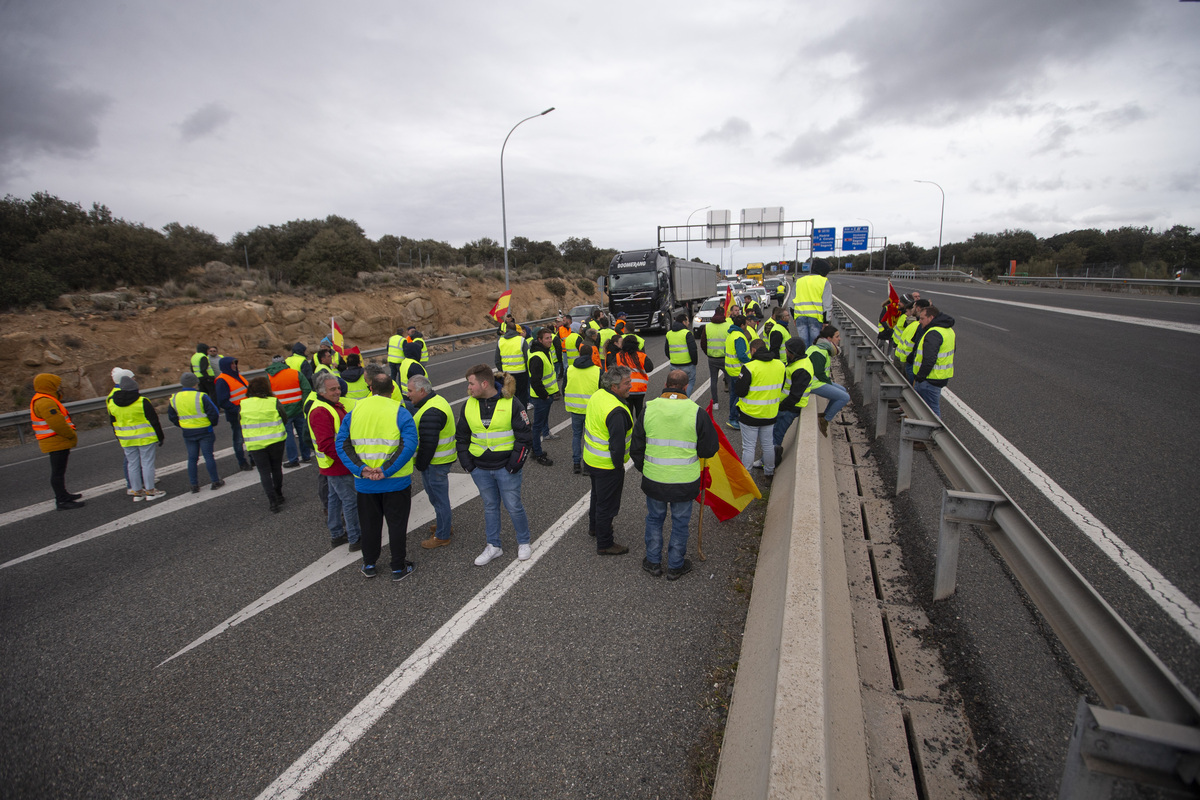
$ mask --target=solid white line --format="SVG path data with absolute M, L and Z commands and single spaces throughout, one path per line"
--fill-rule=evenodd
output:
M 50 500 L 37 503 L 18 509 L 0 514 L 0 528 L 54 510 L 56 506 L 56 500 Z M 95 486 L 81 491 L 85 499 L 117 490 L 122 490 L 126 488 L 126 481 L 122 479 Z M 156 469 L 156 478 L 186 470 L 186 460 Z M 230 447 L 214 452 L 214 458 L 218 459 L 232 454 L 234 450 Z M 197 467 L 203 469 L 202 463 Z
M 197 647 L 348 566 L 360 560 L 360 555 L 349 551 L 347 545 L 334 549 L 269 592 L 225 620 L 160 663 L 159 667 Z M 449 491 L 451 507 L 456 508 L 478 496 L 478 489 L 469 475 L 452 472 L 449 476 Z M 422 492 L 413 499 L 409 520 L 409 533 L 415 532 L 436 517 L 426 492 Z M 388 547 L 391 541 L 385 521 L 381 547 Z
M 943 389 L 942 396 L 990 442 L 1014 466 L 1136 584 L 1141 588 L 1195 641 L 1200 643 L 1200 607 L 1190 599 L 1106 526 L 964 402 L 948 389 Z
M 0 564 L 0 569 L 16 565 L 156 518 L 225 496 L 231 492 L 260 484 L 257 472 L 251 473 L 240 472 L 226 479 L 226 486 L 216 491 L 204 490 L 196 494 L 187 492 L 168 499 L 147 502 L 140 510 L 106 524 L 61 541 L 15 559 Z
M 1149 318 L 1110 314 L 1013 301 L 956 294 L 927 289 L 929 294 L 1018 307 L 1108 321 L 1118 322 L 1193 334 L 1200 334 L 1200 324 L 1166 321 Z
M 1005 332 L 1011 332 L 1009 329 L 998 326 L 971 318 L 959 315 L 955 319 L 965 320 Z

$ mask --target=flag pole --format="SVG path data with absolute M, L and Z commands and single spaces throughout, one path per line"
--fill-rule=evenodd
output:
M 698 554 L 701 561 L 706 561 L 706 557 L 703 551 L 703 520 L 705 505 L 705 496 L 706 488 L 702 479 L 702 486 L 700 498 L 700 513 L 698 525 L 697 548 Z M 701 459 L 702 473 L 706 463 L 707 459 Z

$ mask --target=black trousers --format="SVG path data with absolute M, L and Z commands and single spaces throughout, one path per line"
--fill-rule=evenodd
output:
M 69 502 L 71 498 L 65 487 L 65 476 L 70 452 L 69 448 L 48 453 L 51 469 L 50 483 L 57 503 Z
M 249 451 L 259 474 L 261 484 L 269 501 L 273 506 L 278 504 L 282 496 L 283 474 L 282 466 L 285 448 L 285 441 L 279 441 L 260 449 Z
M 402 490 L 382 493 L 357 493 L 358 516 L 362 533 L 361 537 L 363 560 L 364 565 L 374 565 L 381 554 L 382 544 L 382 528 L 385 518 L 389 529 L 391 568 L 395 571 L 403 568 L 406 562 L 407 530 L 411 506 L 411 486 Z
M 614 544 L 613 520 L 619 512 L 623 491 L 625 475 L 625 469 L 600 469 L 589 467 L 591 483 L 591 489 L 589 511 L 589 527 L 596 532 L 596 546 L 598 550 L 606 549 Z

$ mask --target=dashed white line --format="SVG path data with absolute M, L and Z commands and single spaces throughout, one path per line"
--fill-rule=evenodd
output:
M 936 290 L 926 290 L 929 294 L 989 303 L 993 303 L 1100 320 L 1110 321 L 1200 335 L 1200 324 L 1196 324 L 1161 320 L 1143 317 L 1110 314 L 1044 305 L 949 293 Z

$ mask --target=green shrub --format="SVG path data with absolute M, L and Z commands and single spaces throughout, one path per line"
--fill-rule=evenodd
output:
M 596 285 L 593 280 L 586 278 L 580 278 L 576 283 L 577 288 L 587 296 L 590 296 L 596 292 Z
M 562 281 L 555 279 L 549 279 L 544 281 L 544 284 L 547 290 L 553 295 L 560 298 L 564 297 L 566 293 L 566 286 Z

